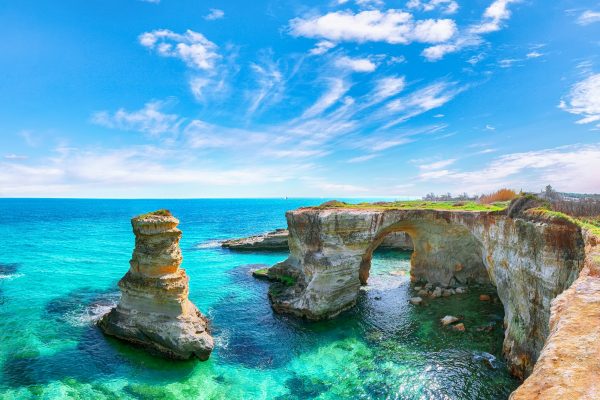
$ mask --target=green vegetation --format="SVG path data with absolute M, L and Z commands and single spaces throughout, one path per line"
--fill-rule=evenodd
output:
M 165 209 L 160 209 L 155 211 L 139 215 L 134 218 L 139 219 L 140 219 L 151 216 L 172 216 L 171 212 L 169 210 Z
M 328 209 L 335 208 L 354 209 L 377 210 L 436 210 L 459 211 L 502 211 L 508 207 L 509 201 L 500 202 L 496 202 L 489 204 L 483 204 L 473 201 L 432 201 L 415 200 L 411 201 L 380 202 L 368 203 L 351 204 L 339 201 L 330 201 L 311 208 L 320 209 Z
M 279 275 L 275 276 L 275 279 L 280 282 L 287 286 L 293 286 L 296 282 L 296 278 L 293 277 L 288 275 Z
M 533 216 L 536 216 L 553 219 L 557 219 L 577 225 L 589 231 L 596 236 L 600 237 L 600 221 L 597 219 L 588 219 L 573 217 L 561 212 L 557 211 L 551 210 L 544 206 L 527 210 L 527 213 Z

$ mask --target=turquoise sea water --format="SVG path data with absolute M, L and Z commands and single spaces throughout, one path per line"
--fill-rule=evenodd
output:
M 375 253 L 369 284 L 361 293 L 356 307 L 333 320 L 315 323 L 272 313 L 267 298 L 268 283 L 253 279 L 249 272 L 254 264 L 272 264 L 286 258 L 286 253 L 235 253 L 218 248 L 218 240 L 249 235 L 285 226 L 284 210 L 321 203 L 323 199 L 257 200 L 38 200 L 0 199 L 0 330 L 0 398 L 85 399 L 505 399 L 519 383 L 509 376 L 501 356 L 503 310 L 499 302 L 480 303 L 477 294 L 494 291 L 489 288 L 473 289 L 469 294 L 428 301 L 425 307 L 414 307 L 406 301 L 414 294 L 408 283 L 409 253 L 391 251 Z M 111 338 L 104 337 L 92 322 L 118 301 L 117 282 L 127 270 L 134 242 L 129 220 L 133 215 L 165 207 L 181 220 L 183 265 L 190 277 L 190 298 L 211 320 L 216 347 L 209 361 L 173 362 L 154 357 Z M 448 314 L 463 316 L 467 331 L 461 334 L 442 327 L 438 319 Z M 476 329 L 489 326 L 490 332 Z

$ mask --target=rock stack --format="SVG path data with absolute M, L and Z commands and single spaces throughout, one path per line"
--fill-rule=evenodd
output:
M 213 348 L 213 340 L 207 329 L 208 321 L 188 298 L 189 288 L 189 279 L 184 269 L 178 268 L 183 260 L 179 244 L 182 233 L 177 227 L 179 221 L 166 210 L 161 210 L 135 217 L 131 221 L 135 238 L 135 247 L 128 272 L 119 282 L 121 297 L 119 304 L 103 317 L 97 324 L 107 334 L 143 347 L 156 354 L 175 359 L 188 359 L 194 357 L 207 360 Z

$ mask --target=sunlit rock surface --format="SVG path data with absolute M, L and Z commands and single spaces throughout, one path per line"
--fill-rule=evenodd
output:
M 207 360 L 213 348 L 213 340 L 207 330 L 207 320 L 188 298 L 189 288 L 189 279 L 184 269 L 179 268 L 182 258 L 179 242 L 182 233 L 177 227 L 179 221 L 168 213 L 163 211 L 133 218 L 131 222 L 135 236 L 135 247 L 128 272 L 119 282 L 121 298 L 117 306 L 102 318 L 98 324 L 105 333 L 146 348 L 152 352 L 171 358 L 180 359 L 188 359 L 194 357 Z
M 578 226 L 568 221 L 550 219 L 542 220 L 527 213 L 526 209 L 511 208 L 508 212 L 479 212 L 459 211 L 329 208 L 301 208 L 287 213 L 290 254 L 288 259 L 274 267 L 278 274 L 294 277 L 295 285 L 270 295 L 274 310 L 314 319 L 331 318 L 355 304 L 359 288 L 368 278 L 372 253 L 388 234 L 399 231 L 409 233 L 414 247 L 411 263 L 411 279 L 443 286 L 463 285 L 472 282 L 492 282 L 505 309 L 505 327 L 504 352 L 512 373 L 522 379 L 530 375 L 538 358 L 543 364 L 549 356 L 541 353 L 547 338 L 551 337 L 544 352 L 549 352 L 555 337 L 567 336 L 564 325 L 573 330 L 570 340 L 575 348 L 579 342 L 586 350 L 575 351 L 571 357 L 574 366 L 581 352 L 598 368 L 599 330 L 598 307 L 599 287 L 586 271 L 580 275 L 586 256 L 583 233 Z M 563 372 L 564 393 L 575 393 L 568 370 L 560 371 L 563 364 L 559 356 L 556 367 L 544 369 L 543 375 L 550 373 L 560 376 Z M 592 369 L 580 370 L 582 383 L 593 378 Z M 579 278 L 576 284 L 551 305 L 553 300 Z M 570 307 L 571 302 L 582 302 L 580 316 L 577 307 Z M 532 378 L 537 380 L 539 366 Z

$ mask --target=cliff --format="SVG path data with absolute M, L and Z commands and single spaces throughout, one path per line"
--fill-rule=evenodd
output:
M 180 268 L 182 257 L 179 243 L 182 233 L 177 227 L 179 221 L 164 210 L 132 218 L 131 222 L 135 236 L 135 247 L 128 272 L 119 282 L 121 298 L 117 306 L 102 318 L 98 324 L 105 333 L 146 348 L 152 352 L 169 358 L 184 359 L 196 357 L 202 360 L 208 359 L 213 347 L 213 340 L 207 329 L 208 321 L 188 298 L 189 288 L 189 279 L 184 270 Z
M 290 257 L 273 268 L 273 274 L 293 277 L 294 284 L 288 287 L 281 285 L 269 294 L 274 309 L 312 319 L 331 318 L 355 304 L 359 288 L 368 278 L 372 253 L 388 235 L 394 232 L 405 232 L 411 237 L 414 248 L 411 264 L 411 279 L 444 286 L 460 285 L 471 282 L 492 282 L 505 309 L 505 327 L 504 352 L 512 373 L 522 379 L 534 373 L 525 383 L 537 388 L 531 381 L 541 382 L 539 377 L 554 374 L 555 378 L 543 378 L 550 382 L 563 382 L 563 393 L 576 393 L 567 370 L 547 367 L 549 359 L 561 365 L 567 357 L 563 349 L 559 355 L 553 355 L 569 335 L 573 347 L 569 365 L 584 365 L 577 361 L 582 349 L 575 351 L 578 343 L 590 343 L 586 355 L 595 368 L 578 368 L 580 382 L 594 381 L 593 371 L 597 371 L 600 321 L 594 309 L 600 290 L 590 266 L 590 250 L 586 247 L 582 227 L 567 220 L 541 217 L 528 211 L 527 201 L 517 201 L 508 210 L 481 211 L 417 209 L 330 207 L 307 208 L 287 212 Z M 517 390 L 514 398 L 537 398 L 519 395 Z M 534 365 L 539 358 L 540 362 L 534 372 Z M 539 398 L 562 398 L 554 395 Z M 575 304 L 589 302 L 587 307 Z

